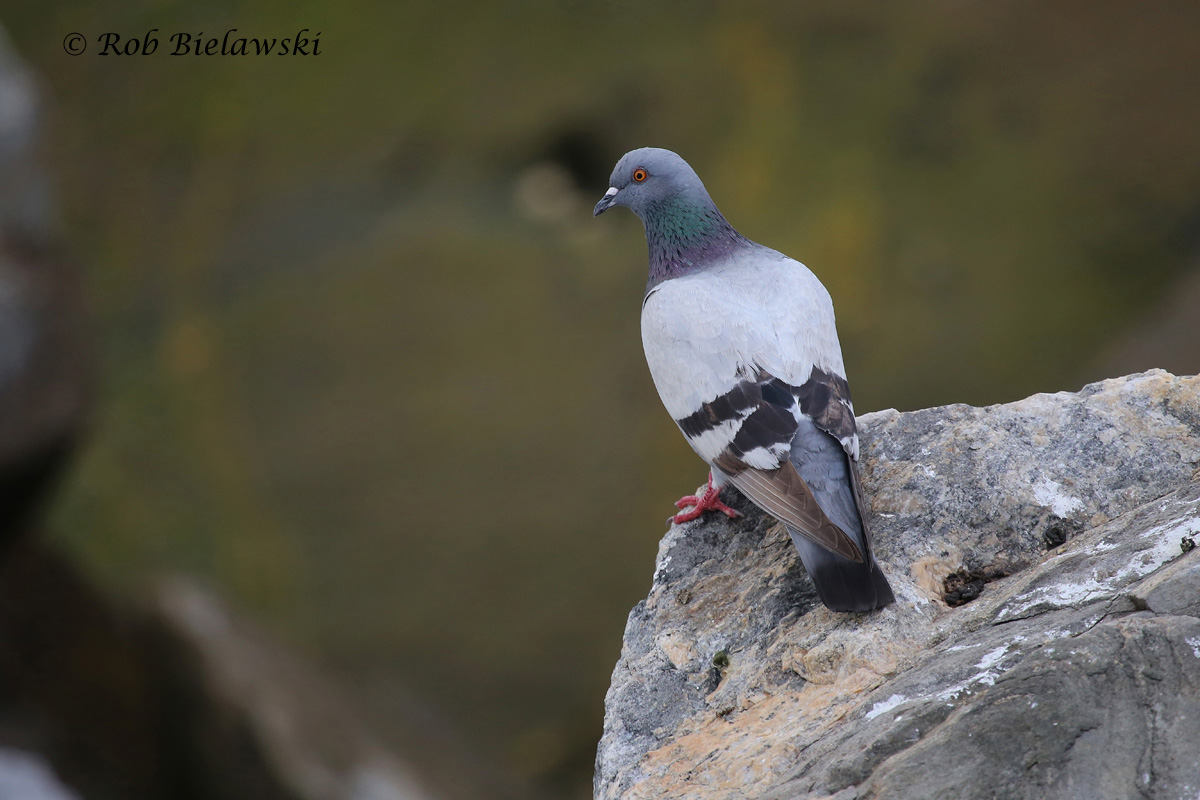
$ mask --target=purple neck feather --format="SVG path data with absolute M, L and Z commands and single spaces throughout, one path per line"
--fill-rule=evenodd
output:
M 649 276 L 647 291 L 666 280 L 702 270 L 721 260 L 737 250 L 753 245 L 732 227 L 706 195 L 700 202 L 677 195 L 658 204 L 643 216 L 649 250 Z

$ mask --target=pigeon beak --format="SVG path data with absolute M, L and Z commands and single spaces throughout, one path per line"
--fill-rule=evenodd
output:
M 612 206 L 619 190 L 614 187 L 610 187 L 594 208 L 594 216 L 598 216 Z

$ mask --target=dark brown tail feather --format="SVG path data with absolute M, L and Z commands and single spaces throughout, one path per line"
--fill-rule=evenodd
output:
M 894 602 L 894 595 L 886 579 L 873 556 L 869 552 L 865 562 L 855 562 L 834 553 L 814 543 L 788 526 L 792 539 L 824 605 L 834 611 L 845 612 L 859 612 L 875 610 Z

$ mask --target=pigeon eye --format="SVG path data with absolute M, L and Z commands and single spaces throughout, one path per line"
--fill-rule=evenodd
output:
M 638 168 L 633 171 L 632 177 L 634 181 L 640 183 L 645 181 L 648 176 L 647 171 L 643 168 Z

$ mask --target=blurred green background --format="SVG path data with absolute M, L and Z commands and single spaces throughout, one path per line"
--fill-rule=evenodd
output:
M 606 686 L 628 610 L 645 593 L 670 504 L 706 474 L 660 407 L 641 355 L 637 312 L 645 279 L 645 240 L 632 214 L 589 215 L 616 158 L 637 145 L 669 146 L 693 163 L 725 215 L 745 234 L 808 263 L 832 291 L 858 410 L 1009 401 L 1037 391 L 1072 390 L 1112 368 L 1111 355 L 1197 267 L 1200 236 L 1200 5 L 1194 2 L 816 2 L 784 4 L 257 2 L 5 2 L 0 18 L 48 95 L 45 158 L 54 178 L 67 241 L 85 268 L 101 377 L 94 430 L 51 514 L 50 531 L 108 585 L 134 596 L 166 572 L 197 575 L 260 624 L 340 677 L 365 716 L 394 743 L 412 735 L 411 698 L 445 718 L 481 755 L 547 797 L 587 797 Z M 221 35 L 230 27 L 249 37 L 321 32 L 318 57 L 169 57 L 173 31 Z M 152 57 L 98 57 L 95 37 L 109 30 L 134 38 L 158 27 L 161 47 Z M 89 37 L 89 53 L 70 58 L 61 43 L 72 30 Z M 1140 363 L 1196 372 L 1186 363 Z

